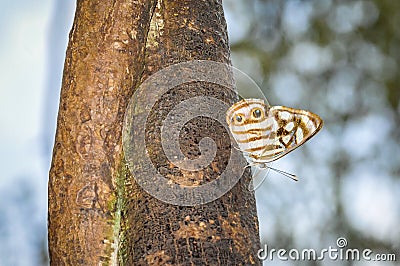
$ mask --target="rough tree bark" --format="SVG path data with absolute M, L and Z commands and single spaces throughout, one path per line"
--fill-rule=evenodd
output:
M 158 70 L 175 63 L 198 59 L 230 63 L 228 41 L 221 0 L 161 1 L 140 0 L 136 1 L 116 0 L 112 2 L 82 0 L 77 2 L 77 8 L 66 56 L 56 136 L 49 182 L 49 249 L 51 265 L 238 265 L 261 264 L 257 257 L 257 251 L 260 246 L 254 194 L 247 191 L 248 173 L 224 196 L 210 203 L 193 207 L 187 207 L 171 205 L 155 199 L 144 191 L 136 184 L 125 163 L 121 143 L 124 114 L 130 97 L 142 81 Z M 151 143 L 152 161 L 175 182 L 185 182 L 186 175 L 174 169 L 170 169 L 159 144 L 159 127 L 167 112 L 182 100 L 198 95 L 209 95 L 231 103 L 235 96 L 221 92 L 221 88 L 208 84 L 193 83 L 180 86 L 164 97 L 165 101 L 157 102 L 156 110 L 149 117 L 149 128 L 147 136 Z M 224 128 L 205 118 L 199 118 L 186 125 L 187 132 L 182 138 L 182 147 L 188 156 L 195 156 L 198 151 L 198 140 L 206 135 L 219 140 L 220 155 L 209 168 L 202 172 L 201 180 L 213 180 L 226 165 L 226 155 L 231 143 Z

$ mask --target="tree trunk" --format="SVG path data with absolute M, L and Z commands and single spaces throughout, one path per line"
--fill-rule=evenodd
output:
M 134 179 L 125 162 L 122 143 L 122 135 L 125 111 L 136 88 L 151 75 L 172 64 L 196 59 L 230 63 L 226 28 L 221 1 L 148 1 L 144 0 L 134 1 L 117 0 L 113 2 L 81 0 L 78 4 L 66 56 L 56 136 L 49 182 L 49 246 L 51 265 L 238 265 L 261 264 L 257 257 L 257 251 L 260 246 L 254 194 L 246 190 L 249 179 L 248 171 L 233 188 L 221 197 L 209 203 L 193 206 L 180 206 L 166 203 L 155 198 L 142 189 Z M 207 168 L 192 175 L 171 165 L 162 150 L 160 128 L 170 111 L 183 100 L 204 95 L 214 97 L 230 104 L 234 102 L 236 96 L 217 85 L 204 82 L 193 82 L 175 87 L 157 101 L 148 117 L 145 135 L 147 142 L 147 151 L 158 171 L 177 184 L 191 185 L 216 179 L 226 166 L 231 146 L 229 136 L 225 128 L 207 117 L 199 117 L 188 122 L 180 139 L 182 151 L 186 156 L 195 158 L 199 152 L 199 141 L 207 135 L 215 140 L 218 148 L 216 158 Z

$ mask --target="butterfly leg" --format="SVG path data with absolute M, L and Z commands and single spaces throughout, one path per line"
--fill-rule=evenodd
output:
M 250 162 L 252 163 L 248 163 L 243 169 L 244 170 L 248 167 L 264 168 L 266 168 L 266 166 L 261 166 L 263 165 L 267 165 L 263 163 L 261 163 L 261 164 L 257 162 Z
M 272 162 L 268 160 L 259 160 L 256 162 L 251 164 L 251 166 L 257 166 L 261 168 L 267 168 L 272 170 L 278 173 L 290 178 L 295 181 L 298 181 L 298 177 L 294 174 L 283 171 L 272 167 L 267 164 Z
M 252 177 L 248 186 L 248 188 L 250 191 L 254 191 L 258 189 L 262 184 L 265 180 L 267 176 L 267 173 L 260 168 L 255 166 L 253 167 L 252 168 Z M 257 181 L 258 179 L 262 179 L 258 182 Z

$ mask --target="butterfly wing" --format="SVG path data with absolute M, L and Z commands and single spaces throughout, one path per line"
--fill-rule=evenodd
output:
M 258 189 L 266 179 L 269 173 L 270 169 L 269 167 L 261 168 L 257 166 L 251 166 L 252 178 L 248 185 L 248 190 L 250 191 L 254 191 Z M 269 166 L 273 163 L 268 163 L 268 167 Z
M 244 156 L 251 166 L 252 174 L 252 180 L 249 185 L 249 190 L 255 190 L 261 185 L 267 176 L 270 168 L 294 180 L 298 180 L 296 176 L 277 169 L 271 168 L 271 162 L 280 158 L 300 146 L 313 136 L 322 128 L 323 122 L 319 116 L 311 112 L 305 110 L 301 110 L 280 106 L 269 107 L 263 100 L 257 99 L 245 99 L 229 107 L 227 112 L 226 119 L 233 137 L 238 145 Z M 258 116 L 254 111 L 258 109 L 261 110 L 262 115 Z
M 268 116 L 269 106 L 263 100 L 257 99 L 245 99 L 233 105 L 227 112 L 227 122 L 233 137 L 239 148 L 248 162 L 251 166 L 252 175 L 252 179 L 249 184 L 248 189 L 252 191 L 258 188 L 263 183 L 269 172 L 268 164 L 264 163 L 261 166 L 255 159 L 263 154 L 264 150 L 274 138 L 273 126 L 273 119 Z M 259 116 L 254 115 L 255 110 L 260 111 Z M 241 121 L 239 122 L 235 119 L 240 116 Z
M 274 106 L 269 109 L 269 117 L 273 124 L 273 130 L 269 137 L 270 141 L 269 145 L 265 147 L 260 156 L 256 156 L 254 160 L 260 163 L 265 162 L 271 162 L 280 158 L 300 146 L 317 133 L 322 128 L 323 120 L 317 115 L 311 112 L 282 106 Z
M 254 159 L 262 155 L 265 149 L 274 138 L 273 135 L 273 118 L 269 117 L 269 112 L 268 114 L 269 107 L 263 100 L 257 99 L 245 99 L 233 105 L 227 112 L 227 122 L 233 137 L 238 145 L 239 148 L 243 153 L 245 157 L 250 164 L 255 163 Z M 254 110 L 260 110 L 260 116 L 255 118 L 253 114 Z M 240 121 L 236 121 L 239 116 Z

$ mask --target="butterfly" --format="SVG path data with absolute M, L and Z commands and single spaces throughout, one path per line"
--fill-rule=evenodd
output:
M 256 176 L 258 176 L 263 169 L 271 169 L 291 178 L 297 181 L 297 176 L 271 167 L 271 163 L 289 153 L 303 144 L 321 130 L 324 121 L 317 115 L 309 111 L 291 108 L 283 106 L 270 106 L 261 99 L 244 99 L 230 106 L 226 113 L 226 121 L 240 151 L 242 151 L 244 156 L 252 169 L 253 174 L 253 178 L 249 185 L 249 190 L 254 190 L 259 187 L 267 175 L 267 173 L 264 174 L 262 180 L 257 186 L 254 184 Z

